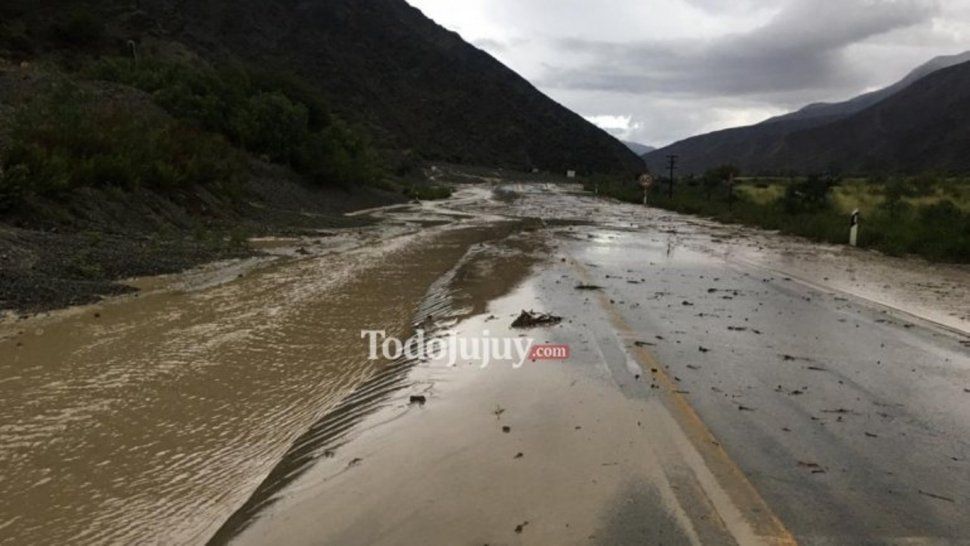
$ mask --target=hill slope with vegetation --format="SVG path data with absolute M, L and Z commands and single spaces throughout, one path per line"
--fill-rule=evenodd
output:
M 210 259 L 247 255 L 247 236 L 272 232 L 304 232 L 361 221 L 344 219 L 343 211 L 421 196 L 447 195 L 447 189 L 428 185 L 422 170 L 428 160 L 532 170 L 632 173 L 643 163 L 620 142 L 548 98 L 496 60 L 432 22 L 402 0 L 233 1 L 115 0 L 10 1 L 0 4 L 0 257 L 0 309 L 80 303 L 116 289 L 111 279 L 175 270 Z
M 552 100 L 489 55 L 465 42 L 458 35 L 441 27 L 402 0 L 321 0 L 309 1 L 207 0 L 203 1 L 145 0 L 136 3 L 116 0 L 56 0 L 39 5 L 18 0 L 3 7 L 8 45 L 40 52 L 72 43 L 89 51 L 137 56 L 198 57 L 215 66 L 245 65 L 266 73 L 284 73 L 321 93 L 336 115 L 362 128 L 384 150 L 414 154 L 416 158 L 532 170 L 596 172 L 636 172 L 643 166 L 639 158 L 611 136 Z

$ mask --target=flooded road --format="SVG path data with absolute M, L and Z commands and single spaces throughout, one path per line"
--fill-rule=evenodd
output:
M 966 331 L 970 272 L 853 253 L 575 194 L 569 187 L 508 185 L 499 193 L 484 185 L 464 189 L 448 202 L 371 211 L 379 225 L 331 237 L 279 243 L 281 259 L 268 264 L 176 277 L 140 297 L 3 325 L 0 331 L 0 466 L 0 537 L 5 543 L 212 542 L 327 544 L 816 543 L 955 542 L 970 535 L 970 351 Z M 417 324 L 466 337 L 531 335 L 537 342 L 570 344 L 569 360 L 490 364 L 369 360 L 359 331 L 380 329 L 407 337 Z M 522 308 L 561 314 L 558 326 L 525 332 L 507 329 Z M 426 397 L 427 404 L 409 404 L 412 394 Z
M 516 229 L 514 223 L 450 217 L 426 211 L 386 221 L 377 231 L 359 233 L 332 253 L 322 240 L 319 257 L 282 262 L 227 280 L 223 270 L 195 282 L 195 289 L 158 292 L 65 313 L 6 324 L 0 350 L 0 404 L 4 418 L 0 430 L 0 536 L 10 543 L 135 542 L 163 538 L 177 542 L 204 542 L 262 480 L 297 436 L 376 371 L 381 363 L 369 361 L 361 350 L 360 330 L 368 328 L 404 334 L 429 286 L 453 267 L 472 245 L 503 237 Z M 437 217 L 437 228 L 426 225 Z

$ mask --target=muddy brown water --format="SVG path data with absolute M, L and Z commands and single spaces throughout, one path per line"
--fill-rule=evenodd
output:
M 533 221 L 508 221 L 502 214 L 536 217 L 567 244 L 591 243 L 581 263 L 624 255 L 609 249 L 627 236 L 667 244 L 640 255 L 643 268 L 680 253 L 682 244 L 735 261 L 736 255 L 784 268 L 784 274 L 833 285 L 838 277 L 817 262 L 851 259 L 851 279 L 841 290 L 857 292 L 856 282 L 883 287 L 884 269 L 926 280 L 940 276 L 919 263 L 897 268 L 898 261 L 826 250 L 820 259 L 816 246 L 757 234 L 750 242 L 728 243 L 716 238 L 735 228 L 711 227 L 656 211 L 602 202 L 544 188 L 519 188 L 514 207 L 488 199 L 489 189 L 464 189 L 447 203 L 373 212 L 383 223 L 352 245 L 336 239 L 312 251 L 331 254 L 284 260 L 276 265 L 230 269 L 214 284 L 201 279 L 187 283 L 191 290 L 156 290 L 141 297 L 0 326 L 0 543 L 200 543 L 212 538 L 260 539 L 267 530 L 252 515 L 265 511 L 299 474 L 314 477 L 308 467 L 365 413 L 383 404 L 388 390 L 400 387 L 406 363 L 368 362 L 360 329 L 381 329 L 404 336 L 430 312 L 446 320 L 445 329 L 468 317 L 481 328 L 498 328 L 485 313 L 512 317 L 522 306 L 549 303 L 562 313 L 562 291 L 515 298 L 501 311 L 485 306 L 529 274 Z M 315 498 L 305 513 L 308 532 L 320 521 L 358 521 L 369 534 L 417 509 L 411 495 L 387 496 L 388 484 L 398 483 L 403 493 L 424 487 L 425 476 L 436 476 L 442 488 L 452 485 L 433 471 L 446 454 L 453 466 L 485 464 L 497 473 L 504 470 L 511 454 L 474 451 L 449 452 L 441 437 L 479 442 L 488 450 L 506 447 L 470 432 L 476 422 L 502 439 L 518 441 L 519 430 L 538 433 L 522 462 L 552 460 L 564 453 L 559 435 L 546 442 L 543 429 L 557 422 L 568 435 L 580 430 L 595 434 L 569 465 L 537 465 L 515 476 L 517 506 L 498 493 L 504 483 L 489 472 L 469 473 L 468 480 L 497 493 L 487 523 L 518 537 L 514 525 L 529 520 L 528 532 L 556 538 L 566 531 L 546 526 L 560 512 L 592 532 L 602 523 L 577 513 L 603 505 L 609 488 L 591 487 L 583 503 L 574 500 L 577 461 L 620 474 L 609 484 L 618 485 L 630 467 L 614 466 L 601 447 L 618 445 L 640 422 L 626 417 L 650 409 L 604 399 L 612 393 L 568 374 L 537 375 L 525 383 L 509 372 L 508 381 L 481 382 L 481 396 L 445 398 L 420 415 L 442 417 L 423 426 L 399 429 L 398 453 L 415 432 L 436 456 L 399 474 L 396 457 L 379 458 L 387 440 L 357 444 L 370 478 L 362 483 L 348 473 L 328 484 L 381 500 L 377 511 L 365 512 L 344 497 L 321 496 L 334 511 L 322 515 Z M 910 296 L 915 280 L 900 283 L 904 301 L 917 301 L 916 314 L 927 308 L 947 309 L 947 316 L 963 325 L 966 296 L 966 272 L 948 268 L 947 306 Z M 532 501 L 547 468 L 564 473 L 556 502 L 546 505 L 547 524 L 518 509 Z M 547 410 L 515 422 L 509 436 L 497 428 L 492 411 L 499 402 L 515 417 L 515 403 Z M 418 537 L 437 537 L 437 511 L 430 518 L 408 520 Z M 583 319 L 560 342 L 586 337 L 586 299 L 568 315 Z M 634 485 L 618 494 L 615 512 L 622 514 L 632 498 L 654 499 Z M 542 281 L 575 296 L 569 271 L 558 271 Z M 581 422 L 586 406 L 572 407 L 576 395 L 597 407 L 596 420 Z M 323 470 L 356 455 L 342 448 Z M 613 528 L 626 526 L 642 512 L 642 502 Z M 568 225 L 596 222 L 596 231 L 572 231 Z M 629 450 L 630 461 L 647 451 L 638 443 Z M 805 256 L 789 263 L 776 257 L 792 255 L 793 248 Z M 629 428 L 591 426 L 622 421 Z M 557 250 L 553 266 L 567 267 Z M 642 475 L 656 475 L 656 467 L 645 465 Z M 649 313 L 640 328 L 653 331 Z M 458 505 L 440 504 L 446 516 Z M 456 411 L 469 402 L 474 413 Z M 532 388 L 548 379 L 548 390 Z M 475 509 L 479 498 L 465 499 Z
M 195 292 L 161 292 L 54 317 L 14 323 L 0 340 L 0 437 L 0 538 L 9 543 L 198 542 L 206 540 L 248 497 L 299 436 L 388 363 L 367 360 L 361 329 L 383 329 L 392 334 L 406 335 L 428 287 L 457 265 L 470 247 L 509 235 L 521 227 L 515 223 L 481 223 L 421 231 L 367 249 L 274 265 L 224 285 Z

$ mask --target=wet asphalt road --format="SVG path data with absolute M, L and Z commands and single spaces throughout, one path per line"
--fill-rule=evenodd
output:
M 449 202 L 384 213 L 383 234 L 354 251 L 335 251 L 266 268 L 199 291 L 161 292 L 39 321 L 0 341 L 0 350 L 15 355 L 3 384 L 11 410 L 4 425 L 5 502 L 0 510 L 0 542 L 202 542 L 236 510 L 240 526 L 214 538 L 257 544 L 482 544 L 793 544 L 965 544 L 970 536 L 970 337 L 867 300 L 786 277 L 733 254 L 722 233 L 701 235 L 692 220 L 548 188 L 528 188 L 514 203 L 494 198 L 489 186 L 463 189 Z M 563 323 L 529 333 L 539 341 L 571 344 L 572 359 L 514 370 L 509 366 L 411 369 L 410 364 L 374 374 L 357 332 L 377 327 L 403 331 L 432 314 L 465 335 L 524 335 L 507 327 L 523 307 L 559 314 Z M 286 475 L 263 496 L 250 496 L 272 469 Z M 506 216 L 532 219 L 512 230 Z M 416 391 L 427 396 L 427 405 L 408 402 Z M 578 283 L 596 284 L 597 290 L 576 290 Z
M 967 335 L 864 299 L 784 276 L 732 255 L 728 246 L 713 240 L 699 246 L 697 229 L 681 218 L 656 221 L 658 214 L 556 190 L 519 187 L 524 196 L 513 204 L 482 202 L 483 193 L 459 192 L 458 210 L 543 218 L 549 223 L 533 235 L 544 242 L 548 255 L 510 296 L 490 301 L 486 312 L 453 325 L 461 336 L 529 335 L 539 342 L 570 344 L 573 355 L 563 363 L 533 363 L 520 370 L 494 363 L 485 371 L 472 361 L 454 368 L 432 364 L 415 369 L 410 384 L 327 458 L 322 458 L 242 527 L 239 543 L 440 544 L 965 544 L 970 536 L 970 359 Z M 562 315 L 563 323 L 524 334 L 506 328 L 522 308 Z M 477 274 L 457 279 L 496 279 L 502 259 Z M 407 404 L 409 390 L 426 394 L 428 407 Z
M 604 359 L 627 396 L 652 396 L 649 376 L 637 381 L 622 352 L 608 347 L 632 342 L 621 338 L 599 314 L 603 305 L 619 314 L 644 347 L 651 352 L 718 441 L 797 540 L 807 544 L 960 543 L 970 541 L 970 355 L 961 336 L 928 324 L 914 324 L 866 302 L 830 293 L 681 246 L 676 235 L 646 230 L 586 227 L 559 234 L 568 241 L 564 247 L 590 282 L 602 287 L 604 297 L 586 297 L 590 312 L 582 314 L 604 349 Z M 552 303 L 567 296 L 560 291 L 581 280 L 578 276 L 555 285 L 544 298 Z

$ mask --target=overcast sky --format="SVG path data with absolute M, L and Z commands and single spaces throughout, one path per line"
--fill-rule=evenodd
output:
M 485 50 L 525 77 L 548 95 L 621 138 L 659 146 L 702 132 L 755 122 L 815 101 L 844 99 L 891 83 L 934 56 L 970 50 L 970 0 L 407 0 L 430 17 Z

